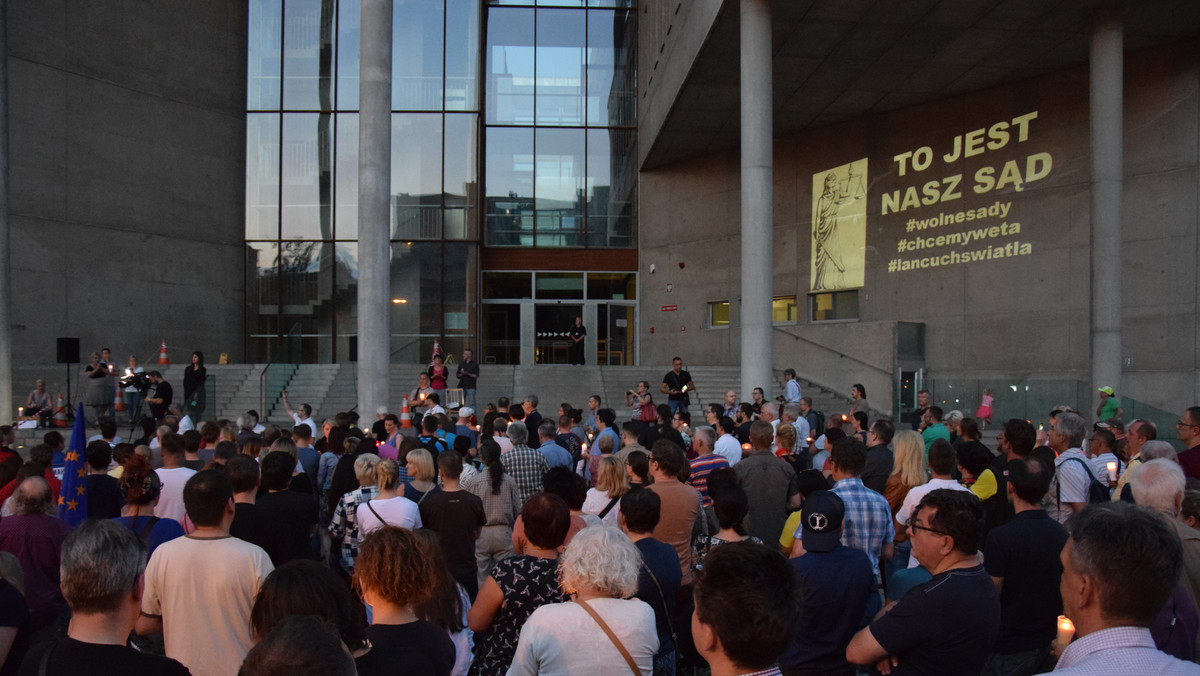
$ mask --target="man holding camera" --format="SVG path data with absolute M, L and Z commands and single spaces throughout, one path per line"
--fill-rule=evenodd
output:
M 165 417 L 172 402 L 173 392 L 171 385 L 163 379 L 161 372 L 155 370 L 148 372 L 147 377 L 151 385 L 148 395 L 145 399 L 145 404 L 149 406 L 150 412 L 154 419 L 158 421 Z

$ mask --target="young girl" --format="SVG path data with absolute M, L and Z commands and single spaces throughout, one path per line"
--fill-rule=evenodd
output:
M 981 403 L 977 410 L 976 415 L 980 425 L 980 429 L 986 429 L 986 427 L 991 421 L 993 414 L 992 405 L 994 400 L 993 395 L 993 389 L 989 387 L 984 389 Z

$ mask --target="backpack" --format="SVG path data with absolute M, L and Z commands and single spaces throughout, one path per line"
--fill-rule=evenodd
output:
M 1080 458 L 1068 458 L 1068 461 L 1075 461 L 1084 465 L 1086 474 L 1090 481 L 1087 490 L 1087 501 L 1089 504 L 1106 503 L 1112 501 L 1108 487 L 1095 478 L 1091 467 Z M 1061 504 L 1061 484 L 1056 485 L 1057 492 L 1056 499 L 1059 504 Z
M 810 412 L 814 419 L 810 423 L 810 436 L 814 439 L 818 438 L 826 432 L 826 416 L 822 411 L 812 410 Z

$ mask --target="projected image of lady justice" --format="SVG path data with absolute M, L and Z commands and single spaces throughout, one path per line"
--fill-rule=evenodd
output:
M 866 219 L 866 194 L 864 178 L 867 170 L 867 158 L 813 174 L 813 203 L 811 271 L 811 291 L 821 291 L 859 288 L 864 285 Z

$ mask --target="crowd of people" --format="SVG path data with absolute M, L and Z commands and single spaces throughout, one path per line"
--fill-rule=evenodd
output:
M 1085 419 L 1069 406 L 1056 407 L 1041 428 L 1015 418 L 996 425 L 996 449 L 984 445 L 978 420 L 938 408 L 924 391 L 911 428 L 872 415 L 862 384 L 846 412 L 816 412 L 789 368 L 780 397 L 740 403 L 732 390 L 693 419 L 688 394 L 696 389 L 678 359 L 658 390 L 675 398 L 655 406 L 647 381 L 627 392 L 628 421 L 594 395 L 582 409 L 565 402 L 544 413 L 537 395 L 440 412 L 436 395 L 414 424 L 382 409 L 369 428 L 347 412 L 318 423 L 309 405 L 282 397 L 291 425 L 264 424 L 252 410 L 234 421 L 206 419 L 186 406 L 169 408 L 127 443 L 101 410 L 98 433 L 81 449 L 66 447 L 61 433 L 50 431 L 24 462 L 11 450 L 13 429 L 0 426 L 0 673 L 328 674 L 671 674 L 705 667 L 714 675 L 992 674 L 1199 673 L 1200 493 L 1187 485 L 1200 479 L 1200 406 L 1185 410 L 1176 429 L 1187 451 L 1176 453 L 1148 420 Z M 61 495 L 70 454 L 85 462 L 78 496 Z M 56 504 L 81 500 L 90 519 L 73 528 L 57 517 Z

